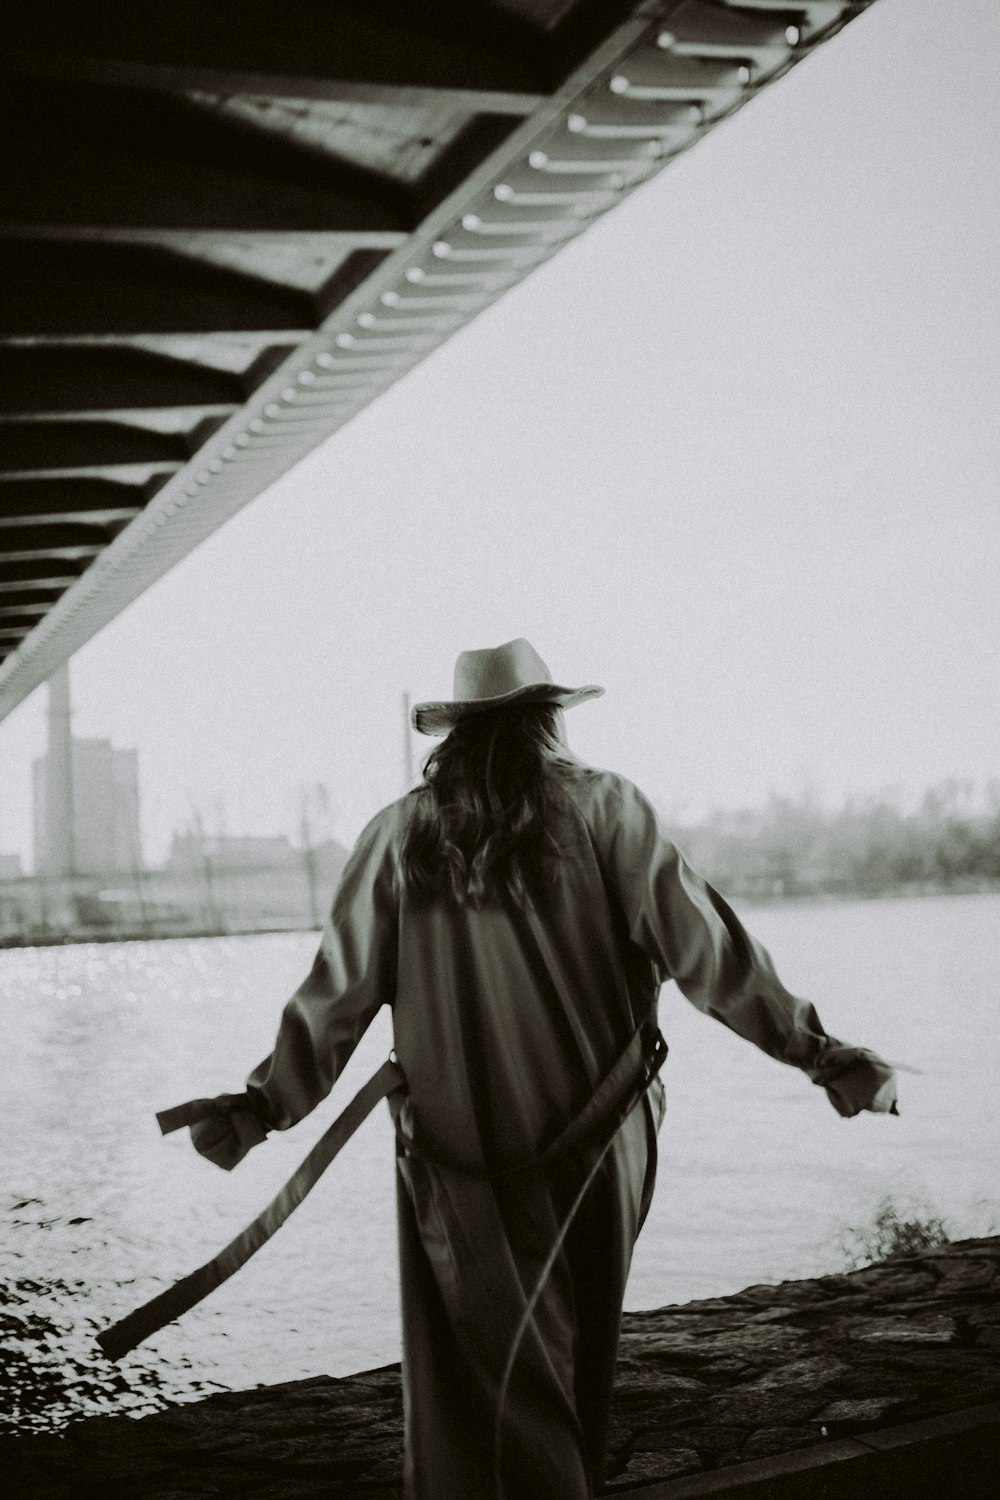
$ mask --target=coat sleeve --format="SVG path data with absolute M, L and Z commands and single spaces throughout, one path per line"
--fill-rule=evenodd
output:
M 396 978 L 396 902 L 394 893 L 392 836 L 388 818 L 382 813 L 363 832 L 343 872 L 311 972 L 285 1005 L 273 1051 L 248 1075 L 247 1089 L 256 1114 L 268 1128 L 287 1129 L 307 1115 L 328 1093 L 381 1006 L 394 1001 Z
M 661 828 L 652 805 L 631 783 L 616 777 L 616 795 L 606 801 L 601 841 L 608 877 L 622 905 L 631 938 L 657 966 L 662 978 L 673 978 L 688 1001 L 773 1057 L 798 1068 L 824 1089 L 838 1113 L 849 1117 L 863 1110 L 897 1113 L 895 1079 L 892 1067 L 867 1049 L 842 1043 L 825 1032 L 814 1006 L 785 990 L 765 949 L 749 934 L 723 898 L 691 868 Z

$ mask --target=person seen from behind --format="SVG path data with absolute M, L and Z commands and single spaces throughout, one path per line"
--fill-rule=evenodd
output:
M 608 1416 L 630 1256 L 651 1202 L 665 1095 L 658 1072 L 666 1050 L 656 1022 L 658 990 L 671 979 L 694 1006 L 821 1087 L 838 1113 L 897 1112 L 895 1075 L 878 1055 L 828 1036 L 814 1007 L 785 990 L 768 956 L 717 892 L 688 867 L 641 791 L 622 775 L 584 765 L 567 749 L 563 712 L 604 690 L 558 686 L 530 642 L 520 639 L 458 656 L 452 701 L 417 704 L 413 725 L 442 740 L 428 757 L 422 784 L 377 814 L 362 833 L 341 878 L 312 971 L 284 1009 L 273 1052 L 250 1074 L 241 1108 L 259 1129 L 241 1129 L 240 1108 L 191 1129 L 196 1148 L 228 1169 L 269 1129 L 288 1130 L 326 1097 L 379 1008 L 391 1006 L 395 1053 L 407 1086 L 394 1097 L 403 1342 L 404 1492 L 409 1500 L 586 1500 L 603 1489 Z

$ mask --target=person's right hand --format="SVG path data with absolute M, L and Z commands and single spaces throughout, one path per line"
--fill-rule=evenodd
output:
M 192 1144 L 201 1155 L 223 1170 L 230 1171 L 258 1144 L 266 1138 L 266 1130 L 252 1110 L 235 1102 L 240 1096 L 222 1095 L 216 1103 L 217 1107 L 190 1126 Z

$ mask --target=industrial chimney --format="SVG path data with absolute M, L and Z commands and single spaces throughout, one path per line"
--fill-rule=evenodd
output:
M 48 873 L 59 875 L 72 875 L 75 871 L 73 776 L 69 665 L 67 661 L 50 677 L 48 685 L 48 741 L 45 830 Z

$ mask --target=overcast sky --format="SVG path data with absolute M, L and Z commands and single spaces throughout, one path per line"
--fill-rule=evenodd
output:
M 586 759 L 624 771 L 675 812 L 750 804 L 810 785 L 828 801 L 894 786 L 912 794 L 951 774 L 982 780 L 1000 774 L 997 639 L 1000 616 L 998 138 L 1000 9 L 990 0 L 879 0 L 874 9 L 638 192 L 457 336 L 207 542 L 73 658 L 75 732 L 138 746 L 148 855 L 158 859 L 194 801 L 211 824 L 221 796 L 230 832 L 292 830 L 297 786 L 327 782 L 345 842 L 402 786 L 401 694 L 448 698 L 455 654 L 526 634 L 565 684 L 603 683 L 607 695 L 569 714 L 570 741 Z M 30 760 L 45 748 L 44 688 L 1 725 L 0 849 L 30 851 Z

